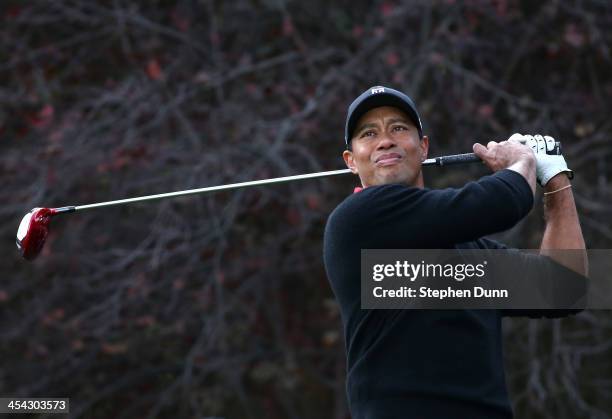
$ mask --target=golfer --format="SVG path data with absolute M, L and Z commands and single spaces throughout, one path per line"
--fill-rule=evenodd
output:
M 485 419 L 512 418 L 513 414 L 506 387 L 503 367 L 501 317 L 509 313 L 498 310 L 362 310 L 360 298 L 360 249 L 442 249 L 457 248 L 480 249 L 505 249 L 504 245 L 483 237 L 511 228 L 529 213 L 534 203 L 536 181 L 544 188 L 544 206 L 546 225 L 540 249 L 586 249 L 569 181 L 572 175 L 563 157 L 536 153 L 528 146 L 516 140 L 526 140 L 534 146 L 555 140 L 549 137 L 513 135 L 508 141 L 474 144 L 473 151 L 494 172 L 458 189 L 433 190 L 426 188 L 421 164 L 428 157 L 429 139 L 424 134 L 420 118 L 413 101 L 403 93 L 387 87 L 375 86 L 362 93 L 349 107 L 346 121 L 344 161 L 362 184 L 334 210 L 327 222 L 324 241 L 324 260 L 328 277 L 341 309 L 347 355 L 347 390 L 352 419 L 445 418 Z M 586 275 L 586 259 L 575 261 L 569 268 L 582 275 Z M 532 317 L 550 316 L 535 312 Z M 553 313 L 556 317 L 573 312 Z

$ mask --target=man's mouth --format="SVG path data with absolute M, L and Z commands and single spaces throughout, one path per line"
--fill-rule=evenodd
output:
M 395 153 L 389 153 L 387 154 L 383 154 L 376 158 L 375 163 L 378 166 L 386 166 L 395 164 L 399 162 L 402 158 L 401 154 Z

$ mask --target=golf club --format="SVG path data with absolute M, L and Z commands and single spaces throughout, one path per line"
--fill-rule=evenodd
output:
M 264 185 L 283 183 L 300 180 L 326 177 L 351 173 L 350 169 L 337 170 L 251 181 L 187 190 L 124 199 L 77 206 L 68 206 L 56 208 L 34 208 L 22 218 L 17 234 L 16 243 L 21 256 L 28 260 L 32 260 L 36 258 L 42 249 L 49 232 L 49 226 L 51 218 L 56 215 L 69 213 L 91 209 L 160 199 L 229 190 Z M 464 154 L 450 155 L 427 159 L 421 164 L 424 166 L 444 166 L 482 162 L 473 152 Z M 561 154 L 561 146 L 557 141 L 554 148 L 546 154 Z

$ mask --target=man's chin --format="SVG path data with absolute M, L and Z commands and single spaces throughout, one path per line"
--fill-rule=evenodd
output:
M 397 171 L 390 171 L 387 173 L 381 173 L 376 176 L 376 181 L 378 185 L 387 184 L 404 184 L 412 186 L 415 182 L 415 177 L 410 173 L 403 172 Z

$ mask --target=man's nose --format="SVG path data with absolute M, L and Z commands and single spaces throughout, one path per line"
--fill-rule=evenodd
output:
M 395 142 L 387 135 L 382 135 L 377 145 L 377 150 L 383 149 L 387 149 L 391 147 L 395 146 Z

